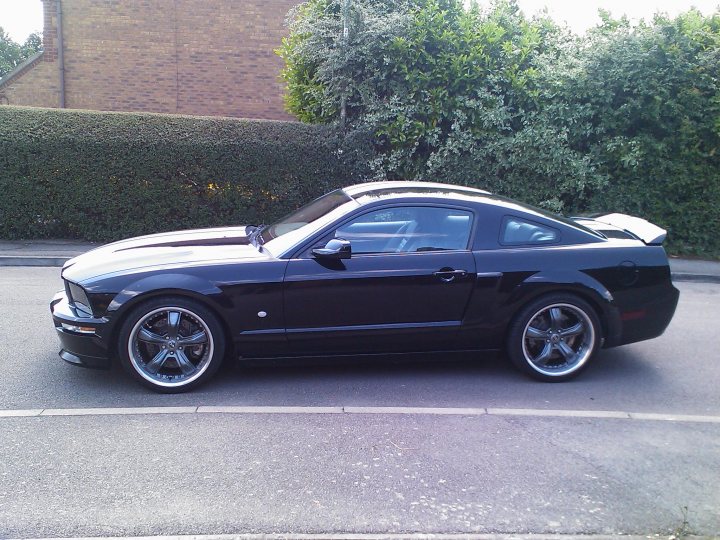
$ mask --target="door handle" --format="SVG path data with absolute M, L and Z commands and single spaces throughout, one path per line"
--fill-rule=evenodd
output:
M 451 282 L 457 277 L 464 277 L 467 275 L 467 271 L 463 270 L 442 269 L 433 273 L 442 281 L 445 282 Z

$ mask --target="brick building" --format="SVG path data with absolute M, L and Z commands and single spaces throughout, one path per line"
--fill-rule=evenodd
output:
M 274 53 L 286 31 L 284 20 L 287 12 L 298 0 L 44 0 L 44 50 L 31 58 L 0 81 L 0 104 L 120 111 L 136 111 L 274 119 L 291 119 L 282 106 L 283 87 L 278 78 L 283 63 Z

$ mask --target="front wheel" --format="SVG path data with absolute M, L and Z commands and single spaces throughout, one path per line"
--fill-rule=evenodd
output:
M 594 309 L 585 301 L 578 297 L 568 294 L 554 294 L 542 297 L 522 309 L 512 323 L 508 334 L 507 351 L 512 363 L 526 373 L 539 380 L 552 382 L 568 380 L 578 375 L 587 365 L 598 349 L 602 339 L 600 322 Z
M 222 326 L 216 316 L 202 304 L 185 298 L 164 297 L 151 300 L 140 305 L 129 314 L 121 328 L 118 347 L 120 359 L 124 369 L 143 385 L 162 393 L 175 393 L 190 390 L 211 378 L 219 368 L 224 355 L 225 346 Z

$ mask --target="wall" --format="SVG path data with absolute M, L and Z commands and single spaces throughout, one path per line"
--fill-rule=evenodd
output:
M 283 86 L 278 79 L 283 63 L 274 53 L 286 31 L 283 24 L 285 15 L 297 0 L 62 0 L 65 63 L 66 107 L 81 109 L 155 112 L 273 119 L 290 119 L 282 103 Z M 55 0 L 46 0 L 45 52 L 41 61 L 3 87 L 8 103 L 16 105 L 57 106 L 58 81 L 54 18 Z
M 25 105 L 44 107 L 57 107 L 59 103 L 59 79 L 57 63 L 56 30 L 56 15 L 55 0 L 44 0 L 44 16 L 43 53 L 37 60 L 14 75 L 9 83 L 0 87 L 0 104 Z

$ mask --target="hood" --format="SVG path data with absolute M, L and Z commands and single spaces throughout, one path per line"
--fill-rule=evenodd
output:
M 267 255 L 260 253 L 256 247 L 250 244 L 245 226 L 168 232 L 127 239 L 102 246 L 67 261 L 63 267 L 62 277 L 77 283 L 102 275 L 119 272 L 130 272 L 155 267 L 217 262 L 245 259 L 266 259 Z

